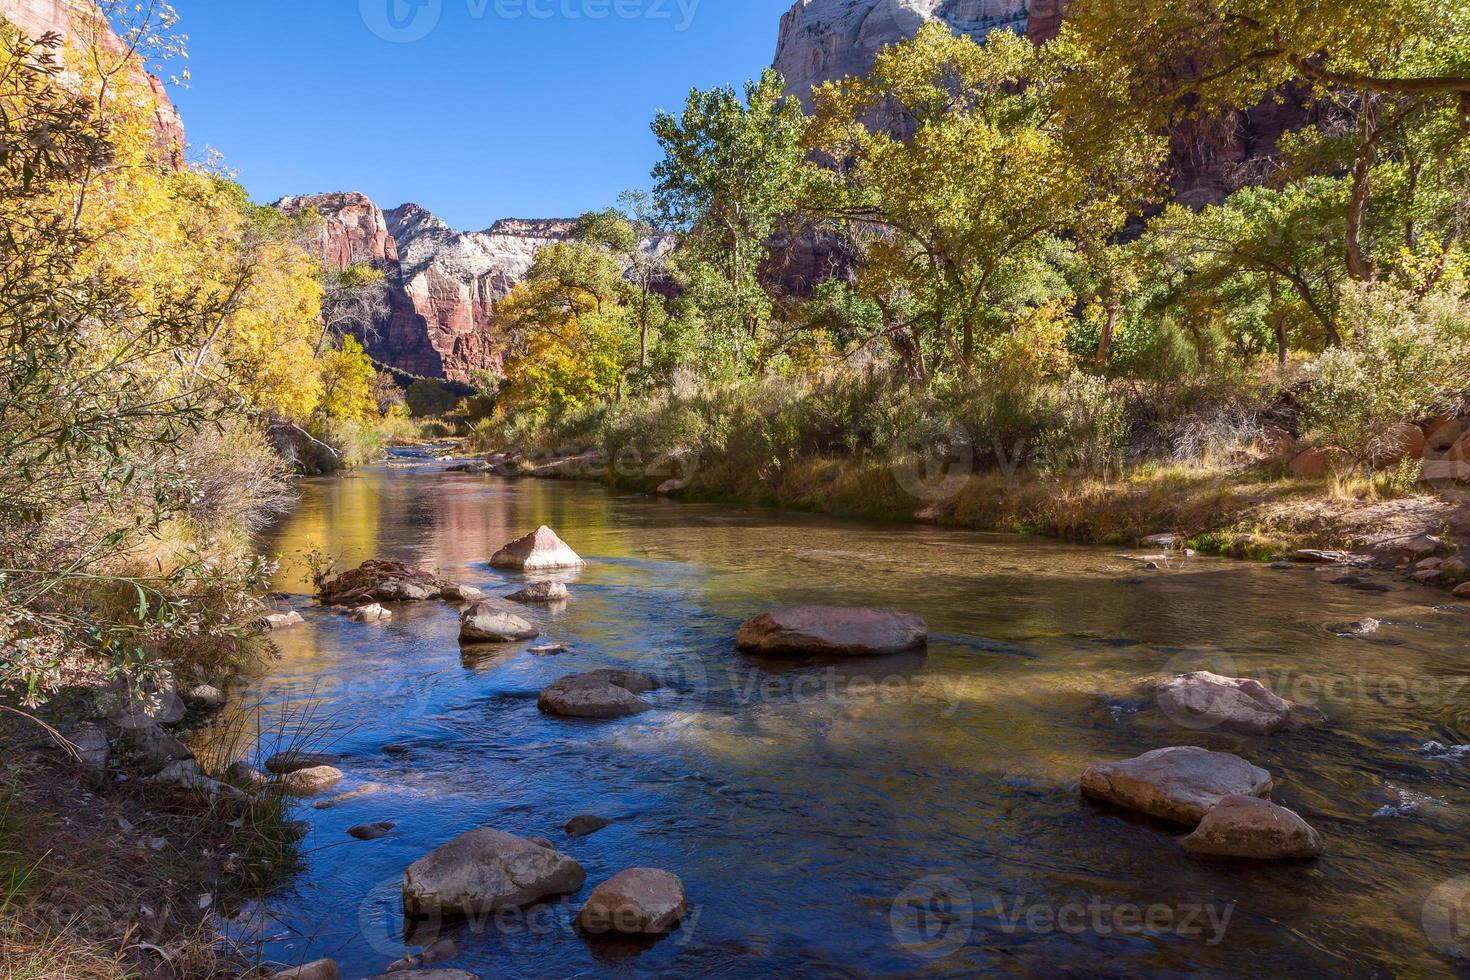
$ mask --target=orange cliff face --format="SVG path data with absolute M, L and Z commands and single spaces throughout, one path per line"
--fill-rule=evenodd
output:
M 159 162 L 176 170 L 184 167 L 185 135 L 182 118 L 168 96 L 164 83 L 147 71 L 142 59 L 128 49 L 126 43 L 113 32 L 92 0 L 0 0 L 0 16 L 12 23 L 31 39 L 38 39 L 48 33 L 59 34 L 73 51 L 68 57 L 76 57 L 78 52 L 93 52 L 105 68 L 124 66 L 128 79 L 151 100 Z

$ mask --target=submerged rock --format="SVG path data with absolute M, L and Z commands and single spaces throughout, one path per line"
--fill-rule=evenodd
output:
M 375 976 L 370 980 L 480 980 L 477 975 L 458 969 L 414 969 L 389 972 Z
M 670 932 L 687 914 L 687 900 L 684 886 L 678 877 L 666 871 L 646 868 L 632 868 L 624 871 L 595 888 L 575 920 L 579 929 L 591 934 L 658 935 Z
M 1091 766 L 1081 776 L 1081 788 L 1084 795 L 1142 812 L 1163 819 L 1194 826 L 1223 799 L 1230 796 L 1268 796 L 1272 787 L 1271 774 L 1234 755 L 1191 746 L 1178 746 L 1151 751 L 1133 759 Z
M 447 584 L 431 574 L 401 562 L 382 560 L 371 560 L 321 585 L 319 597 L 324 604 L 357 606 L 371 603 L 421 601 L 437 598 Z
M 1319 723 L 1325 719 L 1319 711 L 1282 699 L 1256 680 L 1226 677 L 1202 670 L 1161 682 L 1156 691 L 1159 706 L 1165 715 L 1177 724 L 1192 730 L 1216 730 L 1246 735 L 1270 735 L 1287 729 Z
M 602 670 L 563 677 L 542 691 L 538 701 L 538 708 L 547 714 L 579 718 L 608 719 L 636 715 L 651 710 L 654 706 L 637 695 L 658 689 L 661 685 L 654 678 L 631 671 Z
M 505 909 L 524 907 L 552 896 L 569 894 L 581 888 L 586 878 L 582 866 L 569 857 L 521 838 L 485 827 L 466 833 L 415 862 L 405 873 L 403 880 L 404 915 L 412 919 L 436 915 L 474 917 Z
M 313 804 L 313 808 L 319 810 L 332 809 L 365 796 L 377 793 L 385 788 L 379 783 L 367 783 L 355 789 L 329 798 Z
M 1196 830 L 1182 841 L 1185 851 L 1195 855 L 1272 861 L 1279 860 L 1304 860 L 1318 857 L 1324 851 L 1320 835 L 1296 813 L 1267 800 L 1251 796 L 1232 796 L 1225 798 L 1206 814 Z
M 361 841 L 372 841 L 387 837 L 395 828 L 397 823 L 390 821 L 381 821 L 376 823 L 356 825 L 350 828 L 345 832 L 350 836 Z
M 467 643 L 513 643 L 535 639 L 540 631 L 531 623 L 490 603 L 480 602 L 469 608 L 461 617 L 460 640 Z
M 567 601 L 570 597 L 570 592 L 565 584 L 558 582 L 541 582 L 532 584 L 524 589 L 509 596 L 508 600 L 524 604 L 546 604 Z
M 1381 626 L 1381 621 L 1370 618 L 1349 623 L 1344 623 L 1331 627 L 1331 631 L 1340 636 L 1367 636 L 1377 633 Z
M 927 646 L 928 637 L 927 624 L 917 616 L 890 609 L 807 606 L 775 610 L 762 614 L 746 622 L 739 631 L 736 644 L 741 651 L 754 654 L 807 656 L 819 655 L 869 656 L 904 652 Z
M 490 559 L 491 567 L 534 571 L 582 567 L 587 563 L 571 549 L 552 529 L 544 525 L 535 531 L 505 546 Z
M 589 836 L 612 825 L 613 821 L 606 818 L 592 815 L 580 815 L 571 819 L 565 826 L 565 832 L 573 838 Z

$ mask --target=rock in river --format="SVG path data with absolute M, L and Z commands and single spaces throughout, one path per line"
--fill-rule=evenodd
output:
M 272 976 L 271 980 L 341 980 L 341 973 L 338 964 L 332 959 L 323 959 L 277 973 Z
M 1267 797 L 1272 787 L 1271 774 L 1234 755 L 1191 746 L 1180 746 L 1155 750 L 1130 760 L 1092 765 L 1081 776 L 1081 789 L 1085 795 L 1175 822 L 1193 826 L 1224 798 L 1231 796 Z
M 292 796 L 303 797 L 316 795 L 327 791 L 339 783 L 343 778 L 343 772 L 331 766 L 318 766 L 292 772 L 279 778 L 277 784 L 282 791 Z
M 506 909 L 523 907 L 553 896 L 573 893 L 582 887 L 586 876 L 581 866 L 573 859 L 524 839 L 484 827 L 462 835 L 412 864 L 403 877 L 403 900 L 405 915 L 414 919 L 435 915 L 475 917 Z
M 623 871 L 594 890 L 577 917 L 576 925 L 589 934 L 659 935 L 670 931 L 687 913 L 686 893 L 681 880 L 669 872 L 657 869 L 636 868 Z
M 392 619 L 392 613 L 381 605 L 374 603 L 352 609 L 347 614 L 349 619 L 354 622 L 367 624 L 387 622 Z
M 1195 855 L 1262 860 L 1304 860 L 1318 857 L 1324 851 L 1320 835 L 1295 812 L 1255 796 L 1232 796 L 1224 799 L 1206 814 L 1197 829 L 1182 842 L 1185 851 Z
M 333 766 L 341 762 L 341 757 L 335 754 L 298 751 L 293 750 L 275 754 L 266 760 L 264 768 L 272 774 L 283 775 L 305 769 L 321 766 Z
M 1319 711 L 1282 699 L 1256 680 L 1225 677 L 1204 671 L 1174 677 L 1160 684 L 1157 690 L 1158 703 L 1165 716 L 1180 726 L 1196 731 L 1215 730 L 1246 735 L 1270 735 L 1290 728 L 1319 723 L 1324 719 Z
M 565 832 L 573 838 L 588 836 L 611 825 L 614 822 L 606 818 L 593 815 L 580 815 L 571 819 L 565 826 Z
M 567 717 L 605 719 L 631 716 L 651 710 L 653 706 L 637 695 L 658 689 L 661 685 L 654 678 L 631 671 L 602 670 L 562 677 L 543 691 L 537 705 L 545 713 Z
M 570 598 L 570 592 L 565 584 L 558 582 L 539 582 L 530 585 L 524 589 L 509 596 L 508 600 L 524 604 L 547 604 L 566 601 Z
M 365 841 L 371 841 L 380 839 L 389 835 L 396 828 L 396 822 L 390 821 L 383 821 L 374 823 L 358 825 L 348 828 L 347 834 L 358 840 Z
M 571 549 L 552 529 L 544 525 L 535 531 L 505 546 L 490 559 L 491 567 L 519 569 L 526 571 L 535 571 L 583 567 L 587 563 Z
M 926 623 L 917 616 L 889 609 L 806 606 L 776 610 L 759 615 L 743 625 L 737 638 L 737 648 L 748 653 L 771 655 L 830 655 L 867 656 L 897 653 L 921 648 L 927 644 L 928 634 Z
M 346 572 L 321 586 L 319 597 L 326 605 L 364 605 L 369 603 L 423 601 L 439 597 L 447 583 L 424 571 L 396 561 L 370 560 L 357 568 Z
M 480 602 L 469 608 L 461 617 L 460 640 L 467 643 L 512 643 L 535 639 L 540 631 L 531 623 L 488 602 Z

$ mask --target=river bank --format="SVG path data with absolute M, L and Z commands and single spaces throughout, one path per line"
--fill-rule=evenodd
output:
M 1454 588 L 1470 579 L 1470 571 L 1439 567 L 1470 542 L 1470 493 L 1450 480 L 1432 488 L 1395 489 L 1384 475 L 1342 474 L 1307 478 L 1290 476 L 1284 466 L 1267 464 L 1215 468 L 1148 464 L 1131 466 L 1108 478 L 1076 473 L 1042 476 L 1026 472 L 938 472 L 932 476 L 916 461 L 806 456 L 757 472 L 720 458 L 681 457 L 650 467 L 630 466 L 600 449 L 549 452 L 512 449 L 474 456 L 471 464 L 507 476 L 595 482 L 621 489 L 695 501 L 748 505 L 857 518 L 1046 537 L 1078 544 L 1144 548 L 1156 536 L 1173 535 L 1177 546 L 1201 553 L 1266 562 L 1286 560 L 1303 550 L 1351 554 L 1356 562 L 1411 574 L 1434 570 L 1419 583 Z

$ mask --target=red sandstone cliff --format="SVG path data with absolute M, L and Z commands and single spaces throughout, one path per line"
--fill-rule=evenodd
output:
M 30 38 L 37 39 L 48 33 L 56 33 L 66 41 L 71 50 L 63 56 L 95 58 L 99 67 L 106 73 L 120 68 L 136 87 L 151 100 L 159 159 L 168 166 L 178 169 L 184 166 L 185 135 L 182 119 L 170 99 L 162 80 L 148 73 L 143 62 L 111 29 L 92 0 L 0 0 L 0 16 L 11 22 Z
M 313 208 L 323 219 L 314 247 L 328 265 L 340 269 L 365 262 L 386 271 L 391 314 L 365 342 L 371 354 L 381 362 L 412 374 L 469 382 L 480 370 L 498 370 L 503 360 L 493 330 L 496 306 L 525 277 L 540 247 L 567 238 L 575 222 L 568 220 L 502 220 L 484 232 L 457 232 L 420 206 L 409 203 L 385 213 L 364 194 L 347 193 L 286 198 L 275 205 L 290 214 Z

